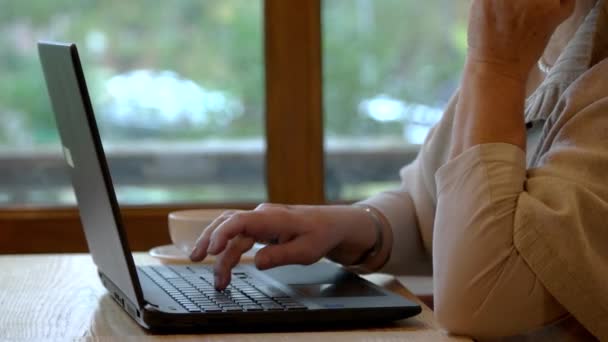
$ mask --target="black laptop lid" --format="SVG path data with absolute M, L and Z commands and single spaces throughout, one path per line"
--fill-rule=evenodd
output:
M 40 42 L 38 46 L 39 54 L 59 132 L 66 162 L 69 166 L 70 173 L 88 246 L 94 261 L 101 272 L 113 282 L 132 302 L 142 306 L 143 298 L 140 285 L 121 220 L 120 214 L 96 123 L 85 80 L 75 44 L 68 44 Z

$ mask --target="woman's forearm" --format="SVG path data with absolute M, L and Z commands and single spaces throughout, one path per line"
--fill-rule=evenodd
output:
M 503 71 L 499 65 L 475 62 L 467 62 L 463 77 L 459 102 L 456 110 L 450 155 L 450 159 L 454 159 L 467 149 L 477 145 L 489 143 L 508 143 L 519 147 L 525 151 L 526 147 L 526 132 L 524 118 L 524 108 L 526 83 L 522 80 L 511 77 L 508 71 Z
M 468 34 L 468 51 L 461 91 L 454 122 L 452 148 L 449 159 L 454 159 L 470 147 L 488 143 L 504 143 L 516 145 L 525 151 L 524 107 L 526 83 L 531 71 L 543 53 L 552 34 L 559 25 L 573 13 L 577 1 L 573 0 L 552 1 L 506 0 L 474 0 L 471 6 Z

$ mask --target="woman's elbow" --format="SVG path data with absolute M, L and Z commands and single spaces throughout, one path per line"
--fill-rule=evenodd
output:
M 457 303 L 460 301 L 451 301 L 445 303 L 435 302 L 435 317 L 439 325 L 450 334 L 469 336 L 475 338 L 485 338 L 500 337 L 500 334 L 487 322 L 488 318 L 479 315 L 470 309 L 470 303 Z
M 439 325 L 450 334 L 468 336 L 478 339 L 490 339 L 522 335 L 533 331 L 562 316 L 565 312 L 558 304 L 548 303 L 538 303 L 538 308 L 531 302 L 526 304 L 526 298 L 522 296 L 519 300 L 500 290 L 481 297 L 471 292 L 468 296 L 465 292 L 447 294 L 435 293 L 435 318 Z M 442 297 L 444 294 L 451 297 Z
M 488 293 L 478 288 L 475 290 L 471 289 L 468 291 L 439 291 L 435 293 L 435 317 L 440 326 L 445 330 L 451 334 L 469 336 L 478 339 L 490 339 L 516 335 L 522 333 L 521 326 L 516 323 L 517 319 L 508 315 L 513 312 L 508 308 L 509 304 L 505 302 L 506 296 L 499 292 Z

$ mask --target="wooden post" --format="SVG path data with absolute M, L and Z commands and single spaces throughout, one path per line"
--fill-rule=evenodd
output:
M 267 152 L 267 187 L 270 201 L 291 204 L 298 203 L 317 204 L 324 203 L 324 171 L 322 97 L 322 85 L 321 0 L 300 0 L 296 1 L 274 0 L 265 0 L 265 7 L 266 102 L 267 106 L 266 122 Z

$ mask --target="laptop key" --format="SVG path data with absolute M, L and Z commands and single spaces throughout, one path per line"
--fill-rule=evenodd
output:
M 199 304 L 197 303 L 204 304 L 202 303 L 207 303 L 211 305 L 215 304 L 213 303 L 214 302 L 208 299 L 203 298 L 201 299 L 192 299 L 193 302 Z
M 232 301 L 236 302 L 240 302 L 251 303 L 254 302 L 248 298 L 232 298 Z
M 283 306 L 282 306 L 278 304 L 260 304 L 262 308 L 267 309 L 283 309 Z
M 215 305 L 222 307 L 224 306 L 228 306 L 239 305 L 233 302 L 215 302 Z
M 203 296 L 204 297 L 198 298 L 192 298 L 193 301 L 202 302 L 213 302 L 212 300 Z
M 152 269 L 157 273 L 163 278 L 165 279 L 178 278 L 179 280 L 179 276 L 171 270 L 168 268 L 164 266 L 152 266 Z
M 287 309 L 285 310 L 292 311 L 306 310 L 309 309 L 305 306 L 289 306 L 284 308 Z
M 182 291 L 180 292 L 189 293 L 199 293 L 201 292 L 193 287 L 187 286 L 183 286 L 179 288 Z
M 215 303 L 209 302 L 194 302 L 194 304 L 200 307 L 215 307 L 216 305 Z
M 209 297 L 210 299 L 215 300 L 225 300 L 229 298 L 222 294 L 211 294 Z
M 215 290 L 212 286 L 208 285 L 198 285 L 194 287 L 201 291 L 215 291 Z
M 218 299 L 214 301 L 219 304 L 223 304 L 230 303 L 230 304 L 235 303 L 231 300 L 227 299 Z
M 261 311 L 263 310 L 261 306 L 257 305 L 246 305 L 242 307 L 244 308 L 242 309 L 246 309 L 248 311 Z
M 246 299 L 250 298 L 244 295 L 243 295 L 234 294 L 230 296 L 230 298 L 235 299 Z
M 261 306 L 264 307 L 272 307 L 276 306 L 283 307 L 282 305 L 276 303 L 264 302 L 257 302 L 256 304 Z
M 189 298 L 194 299 L 204 299 L 208 298 L 204 295 L 199 293 L 200 294 L 197 294 L 189 296 Z
M 278 306 L 280 307 L 264 308 L 264 310 L 269 311 L 285 311 L 286 309 L 282 307 Z
M 194 276 L 194 274 L 191 270 L 186 267 L 174 266 L 168 266 L 167 268 L 171 270 L 179 275 L 183 278 L 189 277 L 190 276 Z

